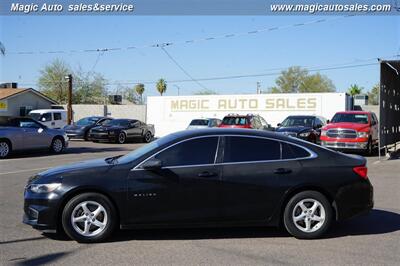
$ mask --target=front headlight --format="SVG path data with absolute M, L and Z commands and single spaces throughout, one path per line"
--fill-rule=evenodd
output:
M 33 192 L 36 193 L 49 193 L 54 191 L 59 187 L 61 186 L 61 183 L 51 183 L 49 184 L 33 184 L 29 185 L 28 189 Z
M 302 137 L 308 137 L 310 134 L 310 132 L 302 132 L 304 133 L 300 133 L 299 136 Z
M 357 132 L 357 137 L 360 138 L 367 138 L 368 136 L 368 132 Z

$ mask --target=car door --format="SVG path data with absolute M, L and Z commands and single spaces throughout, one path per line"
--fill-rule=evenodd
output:
M 58 128 L 58 129 L 63 127 L 62 115 L 61 112 L 54 112 L 53 115 L 53 122 L 51 123 L 54 123 L 54 128 Z
M 300 168 L 299 163 L 295 160 L 282 160 L 282 152 L 281 142 L 266 138 L 250 136 L 225 136 L 223 143 L 223 175 L 221 188 L 222 200 L 222 215 L 224 219 L 234 222 L 259 221 L 266 221 L 272 214 L 279 202 L 287 186 L 296 175 Z
M 126 129 L 128 138 L 136 138 L 141 136 L 142 131 L 140 125 L 140 121 L 129 121 L 127 131 Z
M 46 130 L 45 128 L 41 127 L 41 125 L 32 120 L 28 119 L 22 119 L 20 120 L 19 121 L 19 126 L 22 130 L 21 132 L 23 141 L 26 145 L 27 148 L 43 148 L 48 147 L 50 146 L 49 139 L 47 135 Z
M 131 223 L 152 223 L 156 224 L 161 223 L 200 223 L 219 220 L 219 212 L 218 187 L 221 177 L 221 166 L 215 164 L 215 161 L 219 138 L 211 136 L 209 137 L 202 137 L 186 140 L 173 145 L 163 150 L 150 158 L 161 160 L 162 164 L 162 168 L 156 171 L 153 171 L 141 169 L 140 165 L 131 171 L 128 180 L 128 206 L 130 215 L 129 219 Z

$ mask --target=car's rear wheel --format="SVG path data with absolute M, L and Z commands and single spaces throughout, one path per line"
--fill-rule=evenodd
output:
M 126 134 L 124 132 L 120 132 L 118 135 L 117 139 L 116 140 L 117 143 L 122 144 L 126 142 Z
M 146 132 L 143 138 L 143 141 L 146 143 L 152 142 L 151 141 L 153 137 L 151 133 L 152 132 L 147 131 L 149 132 Z
M 113 232 L 116 222 L 116 212 L 114 207 L 110 200 L 104 195 L 97 193 L 83 193 L 72 198 L 66 205 L 63 210 L 62 217 L 62 225 L 65 232 L 69 237 L 79 242 L 90 243 L 103 241 Z
M 84 134 L 84 140 L 87 141 L 90 139 L 89 136 L 89 131 L 86 131 Z
M 10 154 L 11 150 L 11 146 L 9 142 L 5 140 L 0 140 L 0 158 L 5 158 Z
M 60 153 L 64 150 L 65 146 L 64 141 L 59 137 L 55 137 L 52 142 L 50 148 L 53 153 Z
M 326 197 L 320 193 L 315 191 L 305 191 L 297 194 L 292 197 L 287 204 L 284 211 L 283 219 L 286 230 L 292 235 L 297 238 L 306 239 L 313 239 L 322 236 L 328 229 L 332 220 L 332 209 L 330 204 Z
M 374 151 L 373 148 L 372 140 L 370 137 L 367 144 L 367 147 L 365 151 L 365 155 L 370 156 L 372 156 Z

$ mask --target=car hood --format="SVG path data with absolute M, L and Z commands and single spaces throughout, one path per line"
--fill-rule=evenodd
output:
M 53 168 L 51 168 L 45 171 L 38 174 L 38 176 L 42 177 L 53 176 L 58 176 L 63 174 L 64 173 L 71 173 L 77 171 L 81 171 L 85 170 L 94 169 L 94 168 L 99 169 L 103 167 L 107 168 L 112 166 L 114 164 L 107 163 L 107 162 L 104 157 L 103 159 L 97 159 L 84 161 L 65 165 Z
M 277 132 L 293 132 L 298 133 L 306 131 L 309 131 L 313 128 L 309 127 L 280 127 L 275 130 Z
M 326 130 L 333 128 L 339 128 L 350 129 L 354 129 L 358 131 L 368 128 L 369 128 L 369 125 L 367 124 L 349 123 L 347 122 L 343 122 L 339 123 L 331 123 L 325 126 L 323 129 Z

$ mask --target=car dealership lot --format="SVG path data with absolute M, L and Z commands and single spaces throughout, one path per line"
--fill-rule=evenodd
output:
M 282 230 L 271 228 L 170 229 L 119 231 L 107 243 L 86 245 L 65 239 L 51 239 L 37 231 L 21 223 L 23 211 L 23 191 L 27 178 L 33 174 L 51 167 L 82 160 L 112 156 L 125 153 L 142 145 L 140 142 L 121 145 L 106 143 L 97 143 L 78 141 L 70 141 L 70 147 L 64 154 L 52 155 L 45 152 L 24 153 L 13 155 L 8 159 L 0 160 L 0 238 L 1 264 L 19 264 L 23 265 L 40 264 L 97 264 L 104 265 L 112 263 L 117 264 L 277 264 L 378 264 L 393 265 L 400 261 L 400 196 L 398 192 L 400 188 L 400 160 L 378 162 L 377 157 L 368 157 L 369 177 L 375 189 L 375 209 L 368 215 L 334 225 L 325 239 L 308 241 L 294 239 Z

